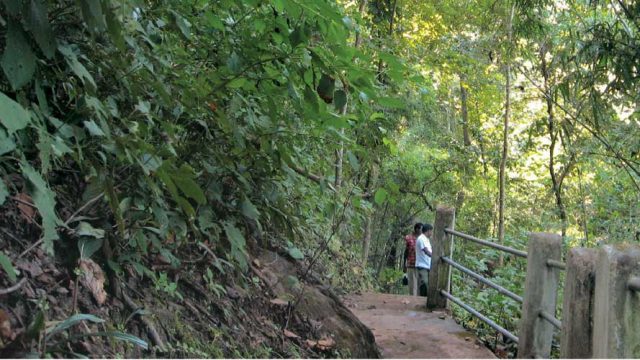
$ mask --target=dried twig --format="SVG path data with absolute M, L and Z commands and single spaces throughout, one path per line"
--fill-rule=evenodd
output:
M 160 350 L 162 352 L 164 352 L 165 347 L 163 342 L 155 327 L 151 321 L 147 318 L 138 313 L 138 317 L 139 316 L 142 323 L 147 327 L 149 335 L 151 339 Z M 135 311 L 140 308 L 126 293 L 123 288 L 121 290 L 121 294 L 124 301 L 129 307 L 131 311 Z
M 4 289 L 0 289 L 0 295 L 5 295 L 13 292 L 19 289 L 27 280 L 26 278 L 22 278 L 19 282 L 12 286 L 8 288 Z

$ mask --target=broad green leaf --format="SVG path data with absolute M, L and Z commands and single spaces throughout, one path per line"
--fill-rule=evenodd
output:
M 12 138 L 8 136 L 4 130 L 0 129 L 0 155 L 3 155 L 12 151 L 16 148 L 16 145 Z
M 92 120 L 88 120 L 90 121 L 83 121 L 85 127 L 89 132 L 91 135 L 96 136 L 105 136 L 105 134 L 101 128 Z
M 353 153 L 352 151 L 348 150 L 346 153 L 350 164 L 351 166 L 356 172 L 359 171 L 360 167 L 360 166 L 359 162 L 357 158 Z
M 304 259 L 304 254 L 296 247 L 292 247 L 294 246 L 287 248 L 288 253 L 293 259 L 300 260 Z
M 102 229 L 97 229 L 87 222 L 81 221 L 75 229 L 76 235 L 81 236 L 87 236 L 97 238 L 99 239 L 104 237 L 105 233 L 106 232 Z
M 84 259 L 88 259 L 89 258 L 102 247 L 103 243 L 103 239 L 99 238 L 92 238 L 84 237 L 78 241 L 78 248 L 80 253 L 80 257 Z
M 405 107 L 405 105 L 400 99 L 387 97 L 382 97 L 377 100 L 379 104 L 385 107 L 392 108 L 401 108 Z
M 119 50 L 124 51 L 125 49 L 125 40 L 122 31 L 122 25 L 118 19 L 115 13 L 114 8 L 109 0 L 102 0 L 103 9 L 105 14 L 107 29 L 110 35 L 113 42 Z
M 4 94 L 0 92 L 0 108 L 2 111 L 0 114 L 0 122 L 7 130 L 9 135 L 10 135 L 19 130 L 23 129 L 31 122 L 31 118 L 29 112 L 25 110 L 22 106 L 8 97 Z M 5 148 L 10 146 L 9 144 L 5 144 Z
M 375 193 L 374 198 L 375 203 L 379 205 L 383 204 L 385 200 L 386 200 L 388 196 L 388 192 L 383 188 L 379 188 Z
M 47 3 L 42 0 L 29 0 L 29 13 L 26 20 L 27 28 L 33 35 L 36 42 L 44 54 L 48 59 L 52 58 L 55 53 L 56 47 L 56 40 L 53 35 L 54 33 L 49 21 L 47 11 Z
M 247 198 L 245 198 L 242 202 L 241 208 L 243 215 L 247 217 L 248 218 L 255 220 L 259 217 L 259 212 L 253 203 Z
M 172 179 L 177 186 L 185 195 L 194 200 L 200 204 L 204 204 L 206 202 L 206 198 L 204 193 L 200 187 L 193 178 L 193 171 L 187 164 L 183 164 L 177 172 L 173 174 Z
M 232 246 L 239 248 L 244 249 L 245 244 L 246 242 L 244 237 L 238 228 L 233 224 L 226 221 L 223 226 L 226 235 Z
M 93 33 L 98 33 L 104 31 L 106 28 L 106 24 L 102 7 L 100 0 L 78 0 L 82 13 L 83 18 L 85 21 L 89 29 Z
M 3 205 L 9 195 L 8 189 L 7 188 L 3 180 L 0 179 L 0 205 Z
M 95 81 L 92 76 L 85 67 L 82 63 L 80 63 L 72 49 L 69 45 L 59 45 L 58 50 L 62 54 L 63 54 L 67 63 L 76 76 L 78 76 L 85 86 L 89 85 L 91 89 L 96 89 L 96 85 Z
M 240 88 L 246 83 L 247 79 L 243 77 L 239 77 L 231 81 L 227 84 L 227 87 L 234 89 Z
M 191 26 L 190 22 L 186 20 L 186 19 L 176 12 L 175 11 L 171 11 L 174 16 L 175 21 L 177 26 L 180 30 L 182 34 L 186 39 L 190 39 L 191 37 Z
M 36 58 L 30 46 L 23 30 L 19 23 L 9 17 L 8 26 L 6 32 L 6 43 L 0 63 L 7 78 L 13 89 L 18 90 L 28 83 L 32 78 L 36 68 Z
M 236 52 L 233 52 L 229 58 L 227 62 L 227 65 L 229 69 L 232 73 L 239 73 L 242 69 L 242 61 Z
M 16 272 L 15 268 L 13 266 L 10 258 L 3 253 L 5 252 L 0 251 L 0 265 L 4 271 L 7 275 L 9 279 L 12 283 L 15 283 L 17 279 Z
M 42 218 L 42 222 L 44 233 L 42 237 L 43 241 L 43 247 L 47 253 L 53 254 L 53 245 L 52 241 L 58 239 L 58 235 L 55 227 L 61 222 L 55 212 L 55 193 L 49 187 L 40 174 L 24 160 L 21 163 L 21 168 L 24 175 L 32 185 L 31 194 L 32 198 Z

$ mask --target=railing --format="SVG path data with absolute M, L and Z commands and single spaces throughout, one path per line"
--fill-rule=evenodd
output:
M 518 358 L 550 357 L 554 330 L 561 330 L 560 356 L 564 358 L 617 357 L 640 357 L 640 336 L 636 324 L 640 323 L 640 247 L 622 248 L 607 246 L 600 250 L 578 248 L 570 249 L 567 255 L 567 263 L 561 262 L 562 238 L 555 234 L 535 233 L 530 234 L 527 252 L 482 239 L 454 230 L 455 213 L 453 208 L 437 207 L 432 246 L 432 268 L 430 272 L 427 299 L 427 308 L 444 308 L 449 301 L 459 306 L 518 344 Z M 459 238 L 527 259 L 527 269 L 523 296 L 516 294 L 453 260 L 454 238 Z M 452 269 L 459 271 L 492 288 L 507 297 L 523 305 L 518 337 L 452 294 L 450 279 Z M 566 271 L 563 307 L 565 311 L 561 322 L 555 316 L 559 271 Z

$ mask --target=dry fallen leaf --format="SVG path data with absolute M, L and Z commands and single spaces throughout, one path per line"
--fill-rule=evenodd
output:
M 90 259 L 79 259 L 79 265 L 81 272 L 80 279 L 80 283 L 84 286 L 88 288 L 99 305 L 103 305 L 106 300 L 106 293 L 104 289 L 105 277 L 103 272 L 99 265 Z
M 300 337 L 296 334 L 290 331 L 285 329 L 284 332 L 285 337 L 290 338 L 298 338 Z
M 10 340 L 8 341 L 14 340 L 15 336 L 11 328 L 11 324 L 8 316 L 4 311 L 0 309 L 0 343 L 4 342 L 6 340 Z
M 402 299 L 402 304 L 406 304 L 405 305 L 410 303 L 410 301 L 406 299 L 404 299 L 403 301 Z
M 17 200 L 17 206 L 20 211 L 22 215 L 28 223 L 33 223 L 36 212 L 36 209 L 32 206 L 26 204 L 33 204 L 32 198 L 28 194 L 20 192 L 15 197 Z
M 329 350 L 335 347 L 335 341 L 331 338 L 325 338 L 317 341 L 313 340 L 306 340 L 305 342 L 308 347 L 314 348 L 318 350 L 323 351 Z
M 288 305 L 288 301 L 287 301 L 277 298 L 270 300 L 271 303 L 275 305 L 285 306 Z

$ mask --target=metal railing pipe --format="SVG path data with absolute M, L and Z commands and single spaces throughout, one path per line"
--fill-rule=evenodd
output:
M 557 319 L 551 314 L 545 311 L 540 311 L 539 314 L 540 317 L 546 320 L 558 329 L 561 329 L 561 321 Z
M 523 298 L 520 296 L 497 284 L 476 273 L 460 264 L 454 261 L 447 257 L 441 257 L 442 261 L 470 276 L 474 278 L 478 281 L 491 287 L 495 289 L 500 293 L 520 303 L 523 303 Z
M 633 291 L 640 292 L 640 277 L 632 277 L 628 282 L 628 288 Z
M 548 259 L 546 262 L 547 266 L 557 268 L 561 270 L 566 270 L 566 264 L 560 261 L 552 259 Z
M 490 319 L 485 316 L 476 310 L 444 290 L 440 290 L 440 294 L 450 300 L 475 316 L 497 331 L 501 333 L 518 344 L 519 338 L 507 330 L 503 328 Z
M 480 239 L 470 235 L 447 228 L 445 231 L 447 233 L 473 242 L 500 250 L 514 255 L 526 258 L 528 254 L 524 251 L 518 250 L 513 248 L 498 244 L 488 241 Z

